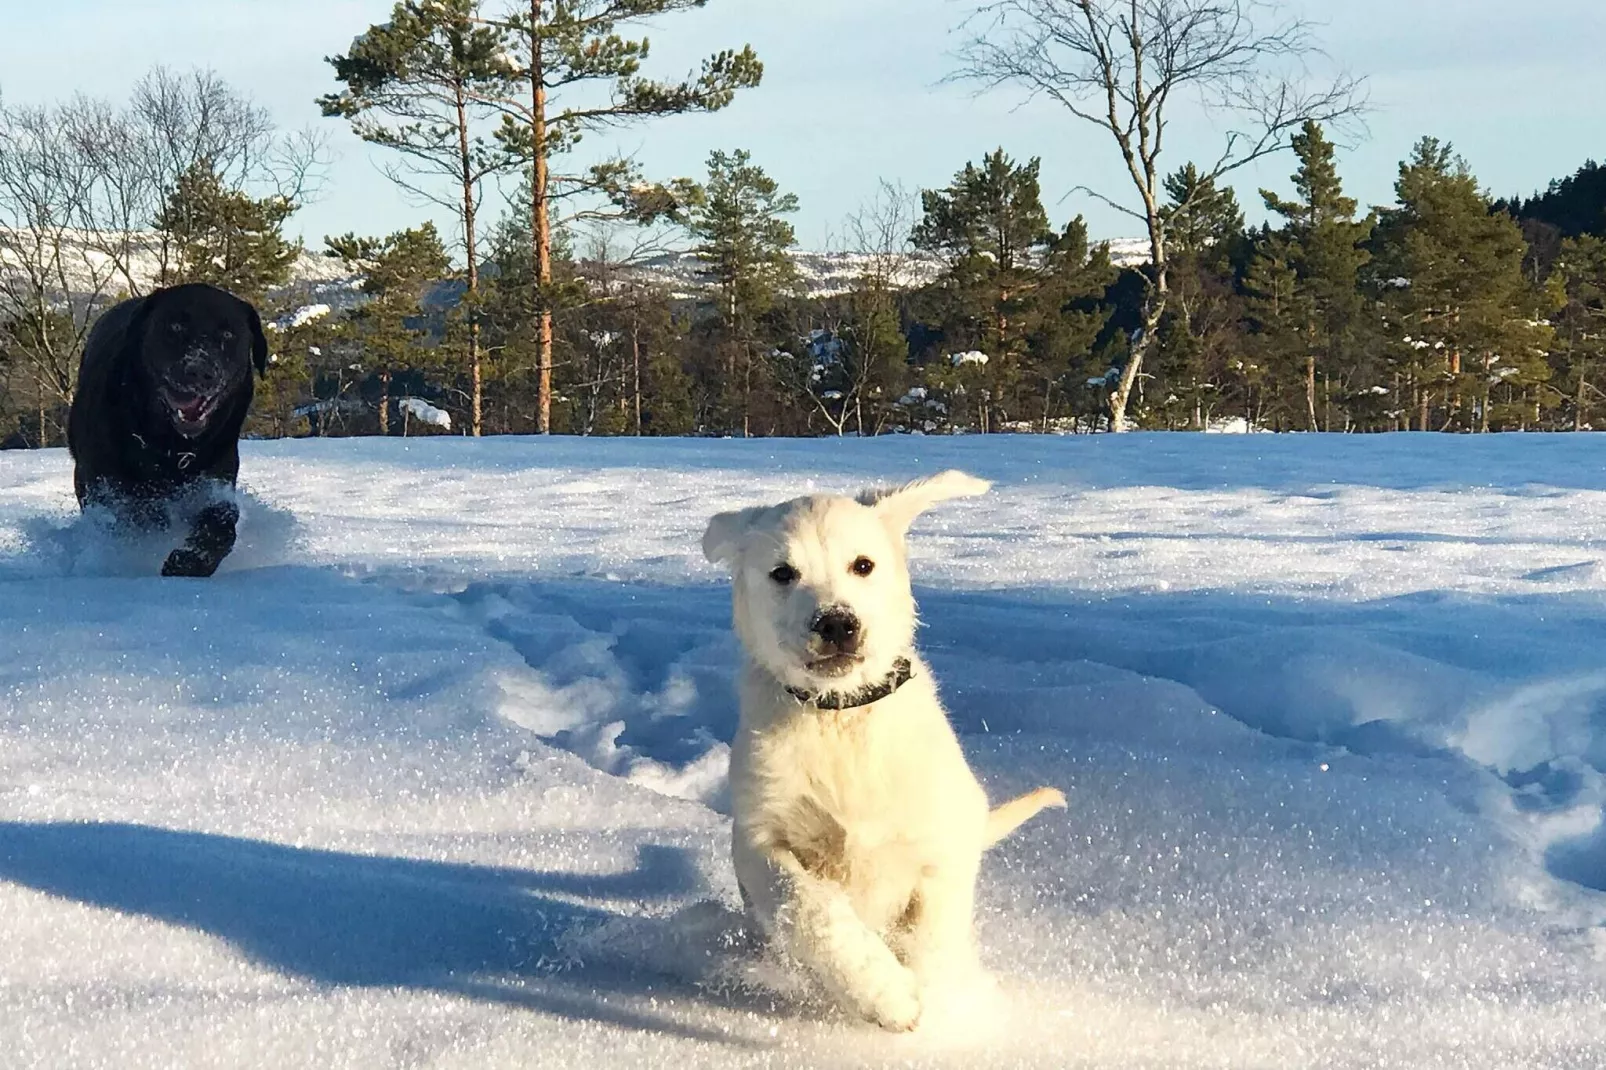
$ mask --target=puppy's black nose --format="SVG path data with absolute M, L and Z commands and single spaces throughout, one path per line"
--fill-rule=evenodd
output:
M 820 613 L 813 622 L 812 631 L 837 651 L 843 653 L 853 653 L 858 649 L 861 635 L 860 623 L 853 613 L 844 609 L 832 609 Z

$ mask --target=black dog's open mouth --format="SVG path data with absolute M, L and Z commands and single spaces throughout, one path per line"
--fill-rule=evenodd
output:
M 812 674 L 823 677 L 838 677 L 848 673 L 862 664 L 864 658 L 853 654 L 834 654 L 807 663 L 806 668 Z
M 162 387 L 161 395 L 171 414 L 174 425 L 184 436 L 192 436 L 204 429 L 221 395 L 217 394 L 200 394 L 170 387 Z

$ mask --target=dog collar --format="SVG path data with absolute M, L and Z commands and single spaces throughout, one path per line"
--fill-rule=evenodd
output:
M 176 459 L 180 471 L 187 470 L 196 458 L 196 454 L 192 452 L 182 452 L 169 449 L 163 455 L 168 459 Z M 143 450 L 150 450 L 145 438 L 136 432 L 129 432 Z
M 830 691 L 817 692 L 787 686 L 785 690 L 801 704 L 814 706 L 823 710 L 844 710 L 862 707 L 889 697 L 913 677 L 910 660 L 900 657 L 895 661 L 892 672 L 880 682 L 850 692 Z

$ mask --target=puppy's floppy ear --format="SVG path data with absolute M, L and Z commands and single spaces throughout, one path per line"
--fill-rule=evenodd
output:
M 265 376 L 269 355 L 269 348 L 259 313 L 253 305 L 248 302 L 242 302 L 246 307 L 248 325 L 252 335 L 252 358 L 259 377 Z
M 897 488 L 866 490 L 858 496 L 859 503 L 872 507 L 889 529 L 899 536 L 905 535 L 916 517 L 935 504 L 955 498 L 982 495 L 992 486 L 990 482 L 956 470 L 949 470 L 933 476 L 913 481 Z
M 702 547 L 707 561 L 718 564 L 731 564 L 741 549 L 755 522 L 766 510 L 761 506 L 734 511 L 721 513 L 711 518 L 702 540 Z

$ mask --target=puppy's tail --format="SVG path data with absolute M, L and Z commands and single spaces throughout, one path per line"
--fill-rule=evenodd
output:
M 1022 824 L 1042 810 L 1049 807 L 1066 808 L 1065 796 L 1057 788 L 1041 787 L 997 806 L 989 812 L 986 828 L 985 847 L 991 847 L 1006 837 Z

